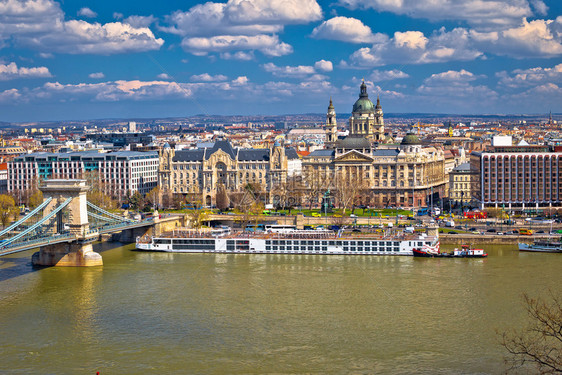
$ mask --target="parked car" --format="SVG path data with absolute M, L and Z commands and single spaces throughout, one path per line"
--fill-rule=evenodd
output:
M 350 217 L 353 218 L 357 218 L 357 215 L 353 214 L 350 214 Z
M 504 235 L 504 233 L 502 232 L 498 232 L 495 234 L 500 235 Z
M 489 229 L 485 232 L 491 233 L 495 233 L 496 231 L 496 229 L 495 229 L 491 228 L 493 229 Z
M 457 234 L 459 233 L 455 231 L 452 231 L 448 232 L 448 234 Z
M 310 216 L 315 217 L 321 217 L 321 214 L 314 212 L 310 214 L 312 215 Z

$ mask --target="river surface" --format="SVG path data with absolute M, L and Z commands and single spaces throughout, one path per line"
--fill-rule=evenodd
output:
M 533 296 L 544 295 L 548 288 L 557 293 L 562 292 L 562 254 L 519 253 L 514 245 L 485 247 L 491 255 L 486 259 L 423 259 L 410 257 L 376 256 L 170 254 L 131 251 L 135 245 L 97 244 L 105 266 L 92 268 L 50 268 L 35 270 L 30 265 L 31 251 L 0 258 L 0 374 L 7 374 L 157 374 L 259 374 L 263 373 L 376 374 L 500 374 L 504 369 L 502 349 L 495 331 L 522 326 L 526 318 L 521 296 L 524 291 Z

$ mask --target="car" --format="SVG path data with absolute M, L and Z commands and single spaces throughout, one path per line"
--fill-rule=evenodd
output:
M 350 217 L 353 218 L 357 218 L 357 215 L 353 214 L 350 214 Z
M 310 214 L 312 215 L 310 216 L 315 217 L 321 217 L 321 214 L 314 212 Z
M 356 228 L 355 228 L 351 231 L 354 232 L 361 232 L 361 230 Z
M 457 234 L 459 233 L 455 231 L 452 231 L 448 232 L 448 234 Z
M 495 234 L 500 235 L 504 235 L 504 233 L 502 232 L 498 232 Z
M 485 232 L 491 233 L 495 233 L 496 231 L 496 229 L 489 229 Z
M 471 228 L 467 231 L 474 232 L 478 230 L 474 227 L 472 228 Z
M 332 216 L 335 218 L 341 218 L 342 216 L 343 215 L 335 214 Z
M 544 231 L 544 230 L 539 230 L 535 232 L 538 234 L 546 233 Z

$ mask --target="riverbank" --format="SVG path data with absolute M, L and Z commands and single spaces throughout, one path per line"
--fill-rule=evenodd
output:
M 531 236 L 513 235 L 498 235 L 494 234 L 490 235 L 462 234 L 447 234 L 441 233 L 439 235 L 440 243 L 446 245 L 457 245 L 461 243 L 482 244 L 503 244 L 507 245 L 511 244 L 516 245 L 519 243 L 533 243 L 536 239 L 549 240 L 558 240 L 560 236 L 536 235 Z

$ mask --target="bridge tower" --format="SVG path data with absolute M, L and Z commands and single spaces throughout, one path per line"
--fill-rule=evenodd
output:
M 62 211 L 58 211 L 54 226 L 48 230 L 54 234 L 60 232 L 64 225 L 68 226 L 71 234 L 75 236 L 75 241 L 41 246 L 39 251 L 32 255 L 32 263 L 36 266 L 95 266 L 103 264 L 101 255 L 93 251 L 91 242 L 97 238 L 97 233 L 89 233 L 89 226 L 87 208 L 87 199 L 86 194 L 89 188 L 86 184 L 86 180 L 65 180 L 56 179 L 45 181 L 39 188 L 43 193 L 44 199 L 53 198 L 51 202 L 45 207 L 43 215 L 45 216 L 52 212 L 55 208 L 67 199 L 71 199 L 66 208 L 68 216 L 64 224 Z

